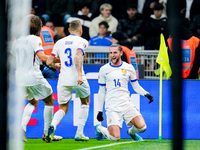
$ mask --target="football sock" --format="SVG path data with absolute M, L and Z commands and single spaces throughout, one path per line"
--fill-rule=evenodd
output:
M 33 110 L 34 112 L 35 106 L 29 103 L 25 106 L 22 118 L 22 122 L 21 125 L 24 131 L 26 132 L 26 128 L 29 121 L 31 117 Z
M 82 105 L 81 110 L 79 115 L 78 126 L 76 134 L 81 135 L 83 134 L 83 129 L 87 120 L 88 116 L 89 109 L 89 105 Z
M 55 114 L 52 121 L 51 125 L 55 126 L 54 127 L 55 130 L 56 128 L 56 126 L 60 123 L 62 119 L 65 115 L 65 112 L 61 109 L 59 109 Z
M 109 133 L 108 129 L 100 125 L 101 126 L 98 126 L 97 130 L 103 134 L 106 138 L 107 139 L 112 141 L 116 141 L 120 139 L 118 138 L 116 138 L 109 134 Z
M 43 113 L 44 117 L 44 134 L 47 135 L 48 133 L 48 129 L 52 121 L 53 117 L 53 106 L 49 106 L 45 105 L 44 110 L 44 115 Z
M 121 138 L 116 138 L 110 135 L 109 134 L 109 139 L 107 139 L 113 141 L 117 141 Z
M 132 128 L 128 129 L 128 132 L 132 134 L 144 132 L 146 130 L 147 126 L 145 125 L 144 127 L 140 129 L 135 127 L 136 126 L 132 126 Z

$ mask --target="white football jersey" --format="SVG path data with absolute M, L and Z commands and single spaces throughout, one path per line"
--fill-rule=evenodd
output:
M 101 67 L 99 73 L 99 80 L 98 78 L 99 85 L 104 86 L 106 86 L 105 107 L 106 110 L 111 108 L 122 107 L 130 101 L 130 93 L 128 89 L 128 82 L 130 81 L 132 82 L 137 81 L 136 73 L 134 68 L 132 65 L 122 61 L 122 64 L 118 66 L 114 66 L 110 64 L 112 63 L 108 63 Z
M 44 51 L 42 46 L 42 42 L 40 38 L 40 37 L 33 35 L 29 35 L 27 36 L 21 37 L 15 41 L 13 45 L 11 50 L 11 54 L 15 56 L 16 66 L 16 81 L 18 85 L 23 86 L 31 86 L 36 85 L 40 83 L 40 81 L 39 79 L 43 78 L 42 74 L 39 68 L 40 61 L 38 57 L 36 57 L 37 52 L 42 51 Z
M 59 56 L 61 63 L 61 69 L 60 71 L 58 84 L 59 84 L 67 86 L 73 86 L 77 85 L 78 74 L 77 71 L 75 63 L 75 57 L 76 51 L 77 49 L 82 50 L 83 54 L 85 54 L 85 49 L 88 45 L 88 41 L 82 38 L 73 34 L 70 34 L 70 35 L 57 41 L 55 45 L 51 54 L 53 56 Z M 86 80 L 85 74 L 82 68 L 82 74 L 83 80 Z

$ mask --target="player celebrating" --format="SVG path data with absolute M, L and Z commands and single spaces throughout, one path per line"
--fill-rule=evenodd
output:
M 145 96 L 150 100 L 149 103 L 153 102 L 153 97 L 139 85 L 137 79 L 135 70 L 133 66 L 122 61 L 121 58 L 122 54 L 123 54 L 121 46 L 118 44 L 113 44 L 110 48 L 110 54 L 111 62 L 106 64 L 100 68 L 99 75 L 99 79 L 98 81 L 100 86 L 98 96 L 98 103 L 99 101 L 97 120 L 99 121 L 103 121 L 103 117 L 102 113 L 104 100 L 105 98 L 105 107 L 107 118 L 107 123 L 108 129 L 100 125 L 96 125 L 96 136 L 97 140 L 102 140 L 103 138 L 102 134 L 109 140 L 115 141 L 120 139 L 120 130 L 122 126 L 124 120 L 128 126 L 133 126 L 127 132 L 134 140 L 139 141 L 143 140 L 137 133 L 144 132 L 146 129 L 146 125 L 143 117 L 135 106 L 130 102 L 130 98 L 128 88 L 128 82 L 130 81 L 133 88 L 138 94 Z
M 57 125 L 59 124 L 61 120 L 66 114 L 68 110 L 69 104 L 69 100 L 71 100 L 73 90 L 76 91 L 76 97 L 80 97 L 82 105 L 79 117 L 78 126 L 75 138 L 76 141 L 87 141 L 90 139 L 83 135 L 83 129 L 87 120 L 88 116 L 90 97 L 89 99 L 90 92 L 90 88 L 83 70 L 83 56 L 85 53 L 85 49 L 88 45 L 88 41 L 81 37 L 82 33 L 82 26 L 80 20 L 75 20 L 70 22 L 69 29 L 70 35 L 60 40 L 55 44 L 51 55 L 47 61 L 47 65 L 54 65 L 55 56 L 59 56 L 61 61 L 61 71 L 59 75 L 57 90 L 58 92 L 58 96 L 59 110 L 55 114 L 52 122 L 49 128 L 48 133 L 48 137 L 46 138 L 46 142 L 51 142 L 53 136 Z
M 12 53 L 15 58 L 16 62 L 16 82 L 17 86 L 23 90 L 24 98 L 26 98 L 29 102 L 25 107 L 22 119 L 22 126 L 24 133 L 24 139 L 25 143 L 27 141 L 26 134 L 26 128 L 31 116 L 31 115 L 38 103 L 38 100 L 41 99 L 45 102 L 44 113 L 44 135 L 47 135 L 48 129 L 53 117 L 53 107 L 54 99 L 52 93 L 52 89 L 48 82 L 44 78 L 39 68 L 40 61 L 45 62 L 48 58 L 48 56 L 44 54 L 41 38 L 39 37 L 42 25 L 40 18 L 37 16 L 31 15 L 27 17 L 29 19 L 30 25 L 30 35 L 25 36 L 18 39 L 14 42 L 12 49 Z M 57 136 L 55 140 L 59 140 L 63 138 L 62 137 L 58 137 Z M 58 66 L 58 64 L 55 65 Z

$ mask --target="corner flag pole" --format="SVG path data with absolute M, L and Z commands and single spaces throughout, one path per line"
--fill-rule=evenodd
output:
M 162 82 L 163 70 L 164 70 L 166 74 L 166 78 L 168 79 L 171 75 L 172 74 L 171 67 L 170 67 L 168 55 L 164 37 L 162 33 L 161 32 L 160 39 L 160 48 L 157 59 L 156 60 L 157 63 L 160 64 L 160 73 L 157 74 L 155 71 L 155 74 L 158 75 L 160 74 L 160 87 L 159 91 L 160 89 L 159 100 L 159 139 L 162 139 Z
M 159 95 L 159 139 L 162 139 L 162 78 L 163 68 L 163 64 L 161 64 L 160 67 L 160 88 L 159 92 L 160 90 Z

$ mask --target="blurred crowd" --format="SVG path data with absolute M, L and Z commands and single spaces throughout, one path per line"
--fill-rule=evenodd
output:
M 63 26 L 65 35 L 69 35 L 68 28 L 71 21 L 76 19 L 80 20 L 83 26 L 83 33 L 82 37 L 90 41 L 90 44 L 94 46 L 109 46 L 112 44 L 111 40 L 113 32 L 121 33 L 122 31 L 123 35 L 119 37 L 121 44 L 131 48 L 134 46 L 144 46 L 145 50 L 159 50 L 160 35 L 162 32 L 166 40 L 169 36 L 168 28 L 167 11 L 167 0 L 99 0 L 32 0 L 32 4 L 31 13 L 39 16 L 42 20 L 44 25 L 51 26 L 51 28 L 55 33 L 55 43 L 60 37 L 56 34 L 55 26 Z M 188 28 L 189 28 L 196 37 L 200 37 L 200 0 L 184 0 L 180 6 L 180 12 L 184 18 L 187 18 L 190 24 Z

